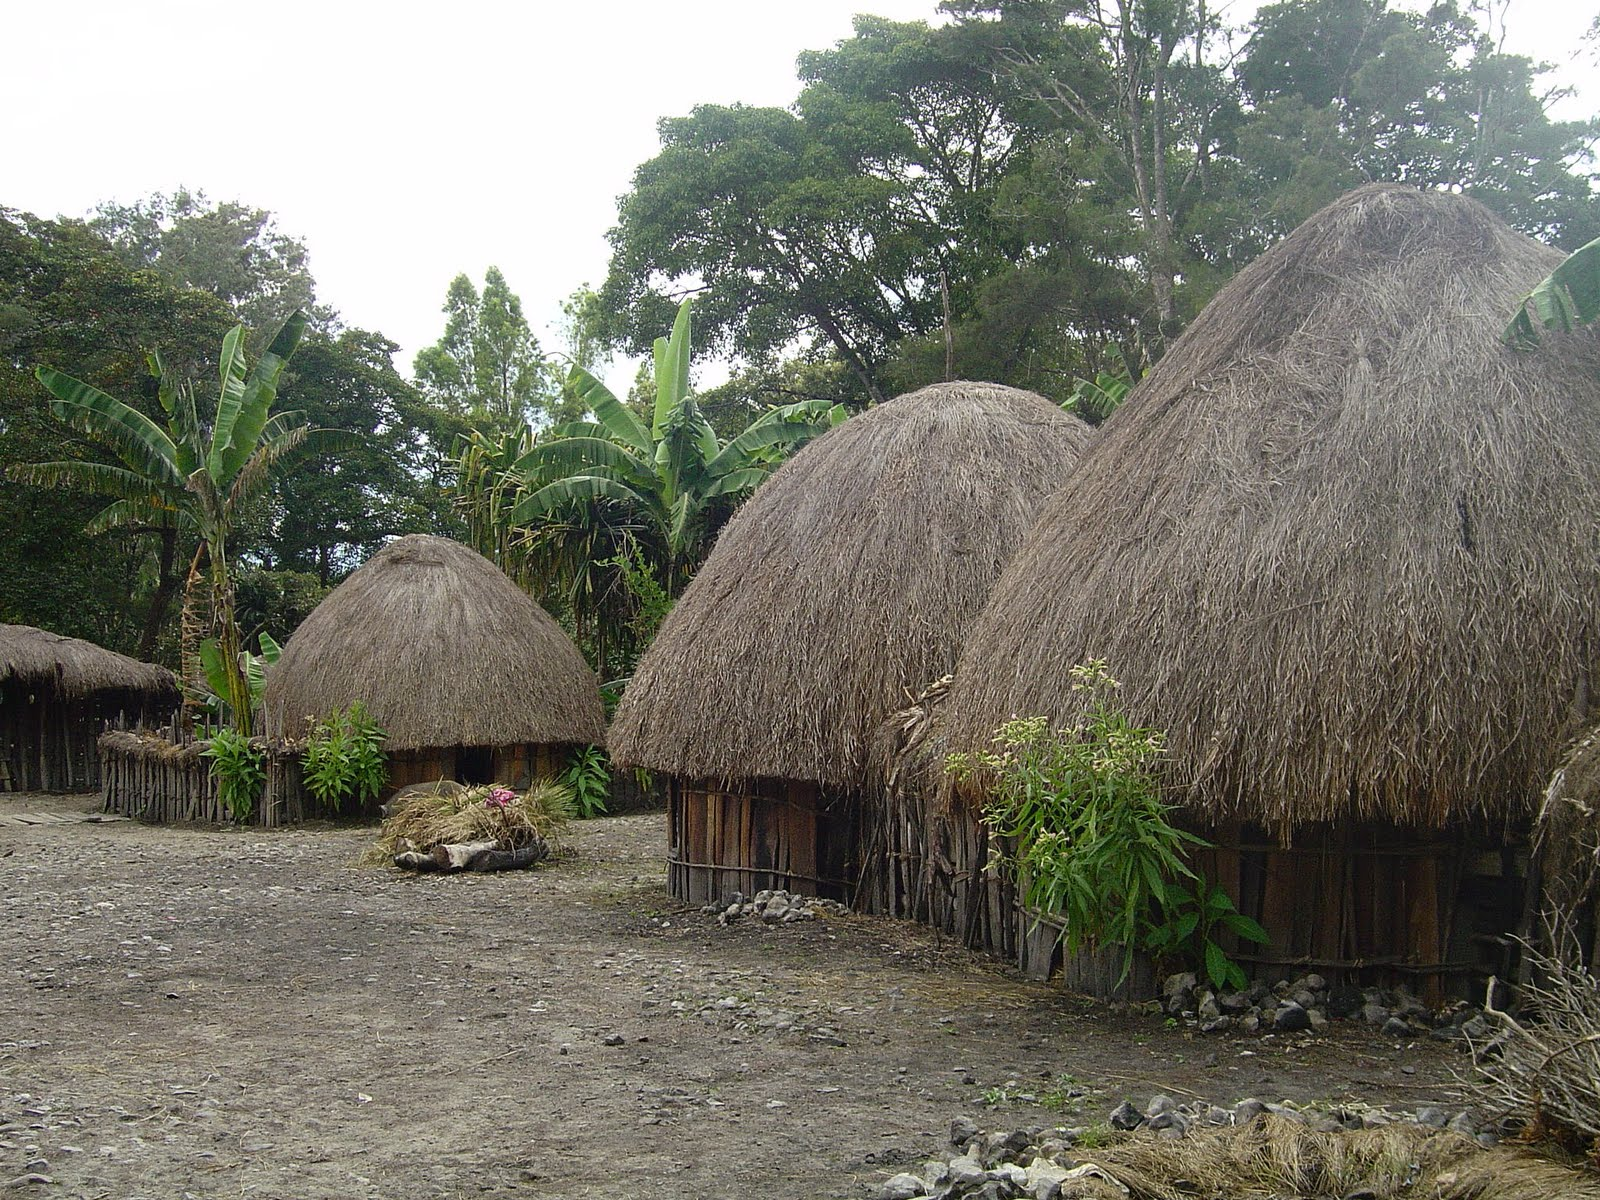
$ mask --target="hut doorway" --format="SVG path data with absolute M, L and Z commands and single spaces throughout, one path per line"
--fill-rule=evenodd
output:
M 478 785 L 496 782 L 494 768 L 494 752 L 492 747 L 484 746 L 462 746 L 457 748 L 456 779 L 463 784 Z

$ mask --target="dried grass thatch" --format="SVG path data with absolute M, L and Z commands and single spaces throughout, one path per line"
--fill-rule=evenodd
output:
M 1105 1149 L 1082 1154 L 1110 1178 L 1088 1177 L 1074 1183 L 1074 1197 L 1114 1200 L 1189 1200 L 1193 1197 L 1228 1197 L 1232 1200 L 1283 1200 L 1288 1197 L 1361 1197 L 1367 1200 L 1401 1200 L 1410 1196 L 1446 1200 L 1546 1200 L 1556 1196 L 1582 1200 L 1600 1200 L 1600 1178 L 1514 1146 L 1484 1150 L 1464 1135 L 1416 1125 L 1395 1125 L 1350 1132 L 1318 1132 L 1290 1119 L 1268 1114 L 1237 1128 L 1200 1129 L 1177 1141 L 1137 1135 Z
M 93 643 L 26 626 L 0 623 L 0 685 L 15 685 L 51 694 L 61 700 L 78 700 L 101 690 L 145 693 L 152 704 L 177 704 L 179 696 L 176 680 L 171 671 L 103 648 Z
M 1039 504 L 1066 478 L 1090 438 L 1089 427 L 1037 395 L 994 385 L 962 382 L 929 386 L 851 419 L 798 452 L 740 510 L 666 621 L 635 674 L 611 730 L 613 758 L 690 779 L 780 778 L 846 787 L 861 783 L 874 726 L 914 690 L 950 670 L 964 632 L 1036 515 Z
M 266 733 L 271 738 L 299 737 L 308 722 L 360 700 L 387 733 L 385 749 L 391 752 L 434 747 L 602 742 L 605 720 L 597 680 L 572 641 L 553 619 L 482 555 L 452 540 L 426 535 L 408 535 L 388 544 L 328 595 L 293 635 L 268 676 L 264 704 Z
M 1600 639 L 1600 338 L 1587 334 L 1554 339 L 1537 354 L 1506 348 L 1499 335 L 1520 297 L 1562 258 L 1509 229 L 1474 200 L 1379 184 L 1342 197 L 1245 270 L 1212 302 L 1112 419 L 1012 563 L 965 647 L 949 704 L 951 742 L 977 748 L 1010 716 L 1042 714 L 1067 726 L 1078 718 L 1068 668 L 1089 657 L 1105 658 L 1134 717 L 1169 733 L 1172 780 L 1208 818 L 1245 817 L 1278 826 L 1337 818 L 1380 818 L 1433 827 L 1469 814 L 1526 816 L 1588 696 Z

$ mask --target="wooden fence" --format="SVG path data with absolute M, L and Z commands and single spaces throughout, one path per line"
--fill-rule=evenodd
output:
M 110 729 L 101 735 L 99 743 L 104 809 L 109 812 L 157 823 L 225 823 L 234 819 L 222 803 L 207 758 L 201 755 L 206 743 L 183 730 L 175 721 L 164 731 Z M 302 783 L 300 754 L 297 747 L 263 744 L 266 755 L 266 781 L 263 794 L 247 821 L 266 828 L 337 815 L 322 808 L 307 793 Z

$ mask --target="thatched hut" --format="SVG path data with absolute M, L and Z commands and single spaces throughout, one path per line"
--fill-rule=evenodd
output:
M 927 682 L 951 670 L 963 634 L 1047 495 L 1066 477 L 1091 435 L 1087 426 L 1035 394 L 987 384 L 951 383 L 926 387 L 853 418 L 802 449 L 743 506 L 667 619 L 629 686 L 611 731 L 612 758 L 669 776 L 669 889 L 680 898 L 701 901 L 773 886 L 842 898 L 854 896 L 863 864 L 859 852 L 860 800 L 874 727 Z
M 80 792 L 97 790 L 101 779 L 96 740 L 107 723 L 140 724 L 168 719 L 181 702 L 173 673 L 85 641 L 26 626 L 0 624 L 0 737 L 5 742 L 0 757 L 0 791 Z
M 1105 658 L 1133 717 L 1168 732 L 1172 794 L 1220 846 L 1208 868 L 1273 935 L 1271 972 L 1293 962 L 1343 969 L 1381 963 L 1432 981 L 1472 965 L 1476 935 L 1506 921 L 1518 856 L 1502 850 L 1507 832 L 1523 830 L 1563 744 L 1589 704 L 1600 644 L 1600 341 L 1589 335 L 1553 338 L 1535 354 L 1508 348 L 1499 336 L 1519 301 L 1563 256 L 1514 232 L 1475 201 L 1457 196 L 1378 184 L 1334 202 L 1244 271 L 1218 295 L 1110 421 L 1008 569 L 964 649 L 947 707 L 951 741 L 976 748 L 1012 714 L 1040 714 L 1068 726 L 1079 716 L 1067 670 L 1086 658 Z
M 268 676 L 264 699 L 264 731 L 271 740 L 303 737 L 309 722 L 360 700 L 386 731 L 391 789 L 441 778 L 526 785 L 532 777 L 559 772 L 567 747 L 604 741 L 604 715 L 597 680 L 572 641 L 556 622 L 487 559 L 457 542 L 429 535 L 408 535 L 388 544 L 328 595 L 294 633 Z

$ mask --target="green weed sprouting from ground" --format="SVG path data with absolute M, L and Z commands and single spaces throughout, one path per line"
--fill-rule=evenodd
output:
M 1172 823 L 1172 808 L 1163 801 L 1155 768 L 1165 749 L 1161 732 L 1135 725 L 1114 701 L 1118 683 L 1099 659 L 1072 668 L 1073 687 L 1089 700 L 1083 723 L 1072 731 L 1053 730 L 1043 716 L 1009 721 L 996 732 L 994 752 L 950 755 L 947 766 L 960 779 L 981 781 L 987 792 L 981 819 L 997 839 L 1016 848 L 999 860 L 1022 881 L 1024 902 L 1037 913 L 1060 918 L 1068 951 L 1111 945 L 1123 950 L 1122 978 L 1126 978 L 1136 952 L 1182 955 L 1217 986 L 1243 987 L 1246 977 L 1215 939 L 1225 929 L 1246 941 L 1265 942 L 1265 930 L 1239 913 L 1226 893 L 1209 887 L 1185 864 L 1187 850 L 1209 844 Z
M 302 774 L 306 790 L 321 803 L 340 812 L 352 798 L 358 806 L 376 798 L 387 780 L 386 758 L 381 748 L 387 734 L 371 717 L 357 700 L 343 711 L 337 711 L 312 726 L 305 747 Z
M 571 791 L 576 815 L 581 818 L 590 818 L 606 813 L 610 793 L 611 773 L 607 756 L 601 748 L 590 745 L 575 752 L 566 771 L 560 776 L 560 782 Z
M 225 725 L 213 732 L 200 754 L 210 760 L 210 773 L 217 783 L 219 800 L 235 822 L 242 823 L 249 819 L 266 780 L 264 751 L 248 737 Z

